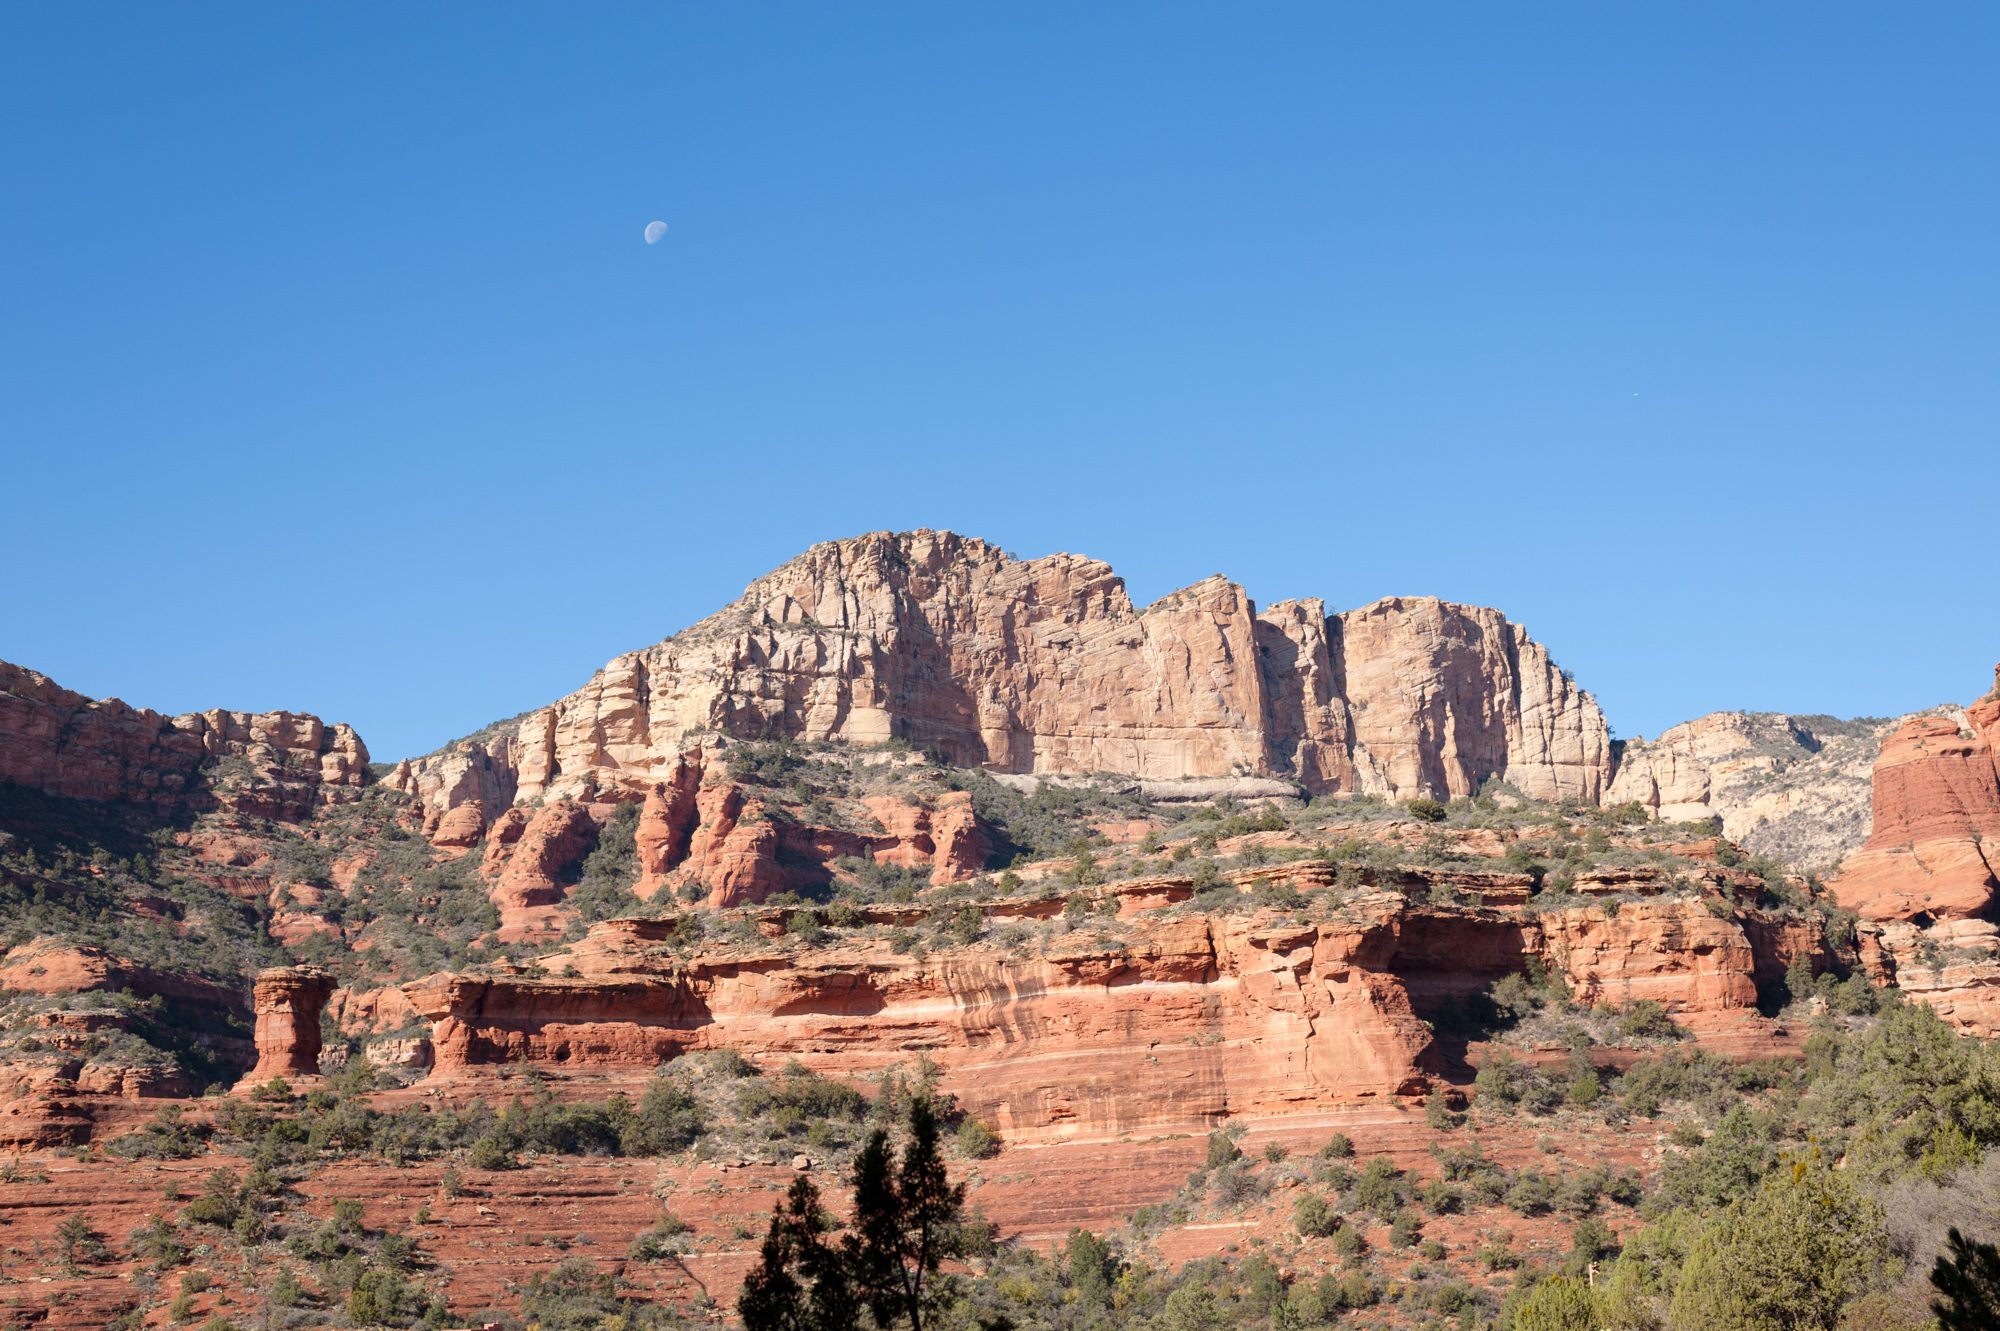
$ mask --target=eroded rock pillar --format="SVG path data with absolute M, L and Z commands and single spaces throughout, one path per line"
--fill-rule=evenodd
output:
M 245 1079 L 245 1086 L 260 1086 L 275 1078 L 295 1079 L 318 1076 L 321 1047 L 321 1013 L 336 984 L 333 975 L 312 965 L 265 969 L 257 975 L 253 989 L 254 1037 L 259 1061 Z

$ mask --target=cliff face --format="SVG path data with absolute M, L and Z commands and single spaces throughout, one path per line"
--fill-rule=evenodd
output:
M 1844 865 L 1834 887 L 1843 905 L 1870 919 L 1971 918 L 1989 911 L 2000 885 L 1990 853 L 2000 842 L 2000 686 L 1966 711 L 1963 718 L 1930 715 L 1908 718 L 1886 742 L 1873 776 L 1873 831 L 1864 847 Z
M 550 1070 L 644 1070 L 687 1051 L 728 1046 L 759 1060 L 799 1059 L 851 1076 L 921 1053 L 935 1061 L 958 1096 L 1013 1141 L 1196 1129 L 1231 1115 L 1287 1115 L 1421 1088 L 1440 1063 L 1425 1017 L 1537 959 L 1593 1005 L 1654 1000 L 1706 1035 L 1755 1035 L 1757 983 L 1818 946 L 1756 912 L 1681 893 L 1611 909 L 1593 904 L 1546 912 L 1415 905 L 1401 892 L 1371 891 L 1332 907 L 1333 873 L 1321 864 L 1301 862 L 1232 875 L 1246 893 L 1278 882 L 1330 906 L 1311 913 L 1165 914 L 1194 894 L 1191 879 L 1154 878 L 1114 886 L 1116 918 L 1146 922 L 1122 941 L 1082 932 L 1039 954 L 975 944 L 917 957 L 861 940 L 809 948 L 672 950 L 674 920 L 622 920 L 596 926 L 582 942 L 543 960 L 543 973 L 443 974 L 404 986 L 413 1007 L 430 1021 L 438 1076 L 478 1076 L 490 1064 L 528 1064 Z M 1064 898 L 990 900 L 981 907 L 991 920 L 1056 917 Z M 786 933 L 783 910 L 757 920 L 767 937 Z
M 1227 1113 L 1272 1112 L 1330 1097 L 1382 1095 L 1415 1084 L 1429 1033 L 1381 971 L 1395 944 L 1392 917 L 1349 927 L 1291 925 L 1280 928 L 1197 918 L 1164 923 L 1131 946 L 1108 948 L 1085 943 L 1033 958 L 974 948 L 915 960 L 880 947 L 821 948 L 804 955 L 716 955 L 673 962 L 647 946 L 650 922 L 624 921 L 600 927 L 562 962 L 580 972 L 577 978 L 438 976 L 405 987 L 416 1008 L 432 1021 L 436 1066 L 447 1077 L 489 1064 L 520 1062 L 555 1068 L 646 1068 L 687 1050 L 727 1045 L 752 1056 L 797 1057 L 855 1075 L 922 1052 L 937 1061 L 962 1099 L 1017 1140 L 1207 1123 Z
M 1719 712 L 1670 728 L 1655 739 L 1625 743 L 1604 801 L 1609 805 L 1636 801 L 1663 819 L 1689 821 L 1720 817 L 1724 834 L 1744 847 L 1804 868 L 1831 868 L 1861 845 L 1869 833 L 1871 773 L 1884 739 L 1896 724 L 1890 721 L 1845 722 L 1768 713 Z
M 1251 774 L 1291 778 L 1312 791 L 1461 795 L 1498 776 L 1536 797 L 1597 800 L 1611 777 L 1608 732 L 1595 702 L 1556 669 L 1543 649 L 1496 612 L 1424 599 L 1394 599 L 1329 617 L 1318 601 L 1286 602 L 1259 614 L 1241 587 L 1214 577 L 1138 610 L 1108 565 L 1068 554 L 1021 562 L 978 540 L 925 531 L 874 535 L 821 545 L 757 582 L 732 606 L 657 646 L 613 660 L 580 691 L 494 734 L 398 768 L 391 784 L 423 799 L 433 818 L 477 801 L 491 818 L 509 804 L 618 787 L 640 789 L 668 778 L 692 736 L 883 742 L 897 737 L 963 764 L 1010 773 L 1114 773 L 1167 781 Z
M 368 754 L 357 734 L 346 725 L 327 726 L 314 716 L 284 712 L 254 714 L 220 710 L 170 717 L 113 700 L 94 700 L 64 688 L 36 672 L 0 661 L 0 779 L 64 798 L 196 808 L 225 806 L 250 815 L 297 821 L 322 801 L 363 786 L 369 778 Z M 242 760 L 242 771 L 231 772 L 223 761 Z
M 2000 1030 L 2000 888 L 2000 802 L 2000 669 L 1996 669 L 1994 690 L 1959 717 L 1930 714 L 1907 719 L 1886 742 L 1873 777 L 1873 830 L 1866 844 L 1846 861 L 1831 887 L 1839 902 L 1861 916 L 1863 953 L 1878 980 L 1894 983 L 1962 1028 L 1988 1036 Z

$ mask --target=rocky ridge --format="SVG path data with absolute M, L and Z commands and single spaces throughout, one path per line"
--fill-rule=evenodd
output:
M 984 541 L 924 530 L 824 543 L 756 582 L 733 605 L 657 646 L 615 659 L 578 692 L 488 736 L 397 767 L 388 783 L 422 801 L 435 820 L 476 804 L 489 819 L 512 804 L 650 784 L 666 777 L 684 750 L 707 736 L 878 744 L 901 739 L 960 765 L 1039 775 L 1117 773 L 1158 782 L 1249 775 L 1284 777 L 1308 792 L 1465 795 L 1498 778 L 1533 798 L 1598 800 L 1612 775 L 1608 731 L 1594 701 L 1554 665 L 1545 649 L 1495 611 L 1423 598 L 1393 598 L 1330 616 L 1320 601 L 1285 602 L 1259 612 L 1242 588 L 1216 576 L 1138 610 L 1108 565 L 1069 554 L 1017 561 Z
M 50 795 L 83 800 L 150 804 L 170 808 L 228 808 L 252 816 L 298 822 L 320 803 L 344 797 L 369 782 L 369 756 L 359 736 L 345 724 L 328 726 L 312 715 L 287 712 L 251 713 L 217 710 L 169 717 L 115 700 L 95 700 L 61 687 L 35 671 L 0 661 L 0 779 Z
M 1773 855 L 1796 867 L 1830 871 L 1869 836 L 1872 772 L 1884 740 L 1897 724 L 1894 720 L 1843 721 L 1769 713 L 1718 712 L 1670 728 L 1652 740 L 1632 740 L 1620 744 L 1615 772 L 1605 797 L 1607 803 L 1637 802 L 1662 819 L 1681 821 L 1718 818 L 1724 834 L 1753 852 Z

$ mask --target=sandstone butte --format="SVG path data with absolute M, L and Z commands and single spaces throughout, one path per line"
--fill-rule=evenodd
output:
M 923 530 L 824 543 L 754 583 L 734 604 L 656 646 L 616 658 L 574 694 L 481 737 L 396 768 L 388 783 L 422 800 L 436 829 L 461 808 L 477 807 L 488 820 L 511 806 L 668 782 L 684 752 L 708 737 L 915 744 L 958 764 L 1007 773 L 1053 775 L 1115 773 L 1157 783 L 1250 776 L 1284 778 L 1311 792 L 1465 795 L 1497 776 L 1532 798 L 1598 800 L 1613 775 L 1608 728 L 1595 702 L 1554 665 L 1545 649 L 1495 611 L 1423 598 L 1393 598 L 1330 616 L 1320 600 L 1286 601 L 1260 612 L 1241 587 L 1215 576 L 1138 610 L 1109 565 L 1069 554 L 1019 561 L 984 541 Z M 450 834 L 467 835 L 462 814 Z

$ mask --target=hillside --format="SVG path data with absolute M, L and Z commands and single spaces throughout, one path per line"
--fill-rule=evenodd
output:
M 1156 1326 L 1486 1324 L 1505 1319 L 1559 1268 L 1652 1251 L 1628 1304 L 1664 1309 L 1676 1293 L 1657 1233 L 1754 1188 L 1780 1151 L 1835 1145 L 1881 1195 L 1975 1179 L 1984 1119 L 1899 1120 L 1897 1148 L 1829 1070 L 1921 1045 L 1931 1108 L 1984 1092 L 2000 977 L 1991 838 L 2000 837 L 2000 698 L 1884 723 L 1722 712 L 1625 745 L 1541 646 L 1495 611 L 1400 597 L 1347 612 L 1299 601 L 1263 609 L 1219 577 L 1139 610 L 1107 566 L 1068 555 L 1021 562 L 982 542 L 921 531 L 819 545 L 701 624 L 610 664 L 577 693 L 377 777 L 353 731 L 293 713 L 163 717 L 0 665 L 0 1142 L 19 1153 L 0 1178 L 9 1267 L 42 1273 L 0 1297 L 22 1324 L 434 1325 L 477 1315 L 553 1326 L 726 1318 L 772 1199 L 802 1172 L 833 1193 L 866 1132 L 922 1094 L 947 1112 L 957 1174 L 983 1222 L 949 1325 Z M 1042 1255 L 1082 1229 L 1107 1237 L 1101 1308 Z M 1909 1307 L 1908 1257 L 1937 1235 L 1889 1217 L 1905 1256 L 1870 1287 L 1884 1306 Z

